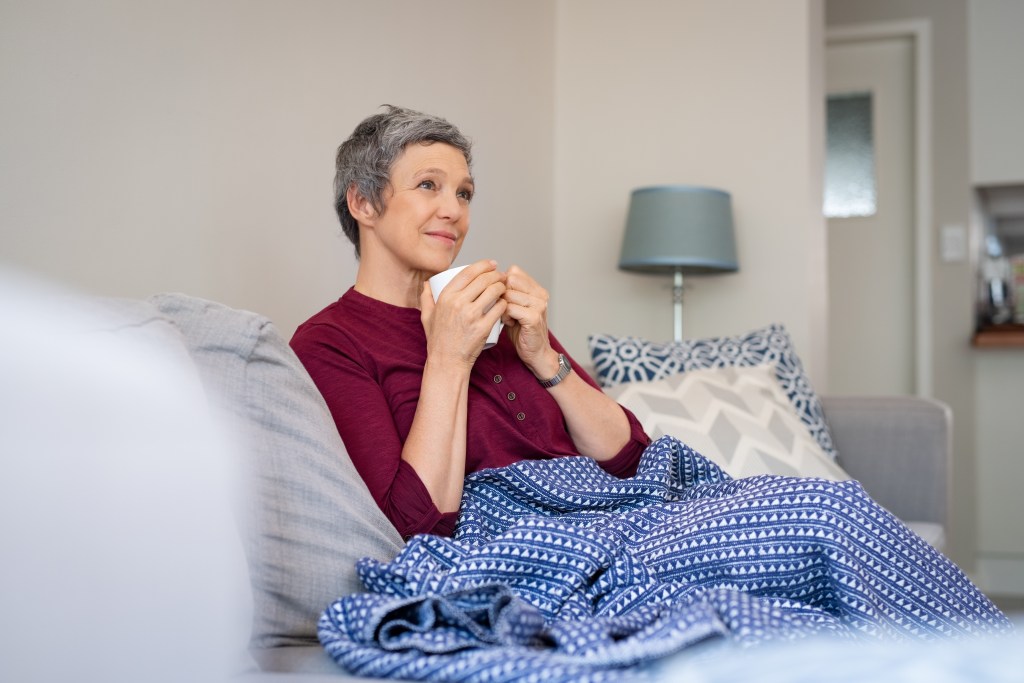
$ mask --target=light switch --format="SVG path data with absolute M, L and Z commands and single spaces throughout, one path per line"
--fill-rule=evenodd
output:
M 961 262 L 967 259 L 967 235 L 965 226 L 958 224 L 944 225 L 941 229 L 941 259 L 945 262 Z

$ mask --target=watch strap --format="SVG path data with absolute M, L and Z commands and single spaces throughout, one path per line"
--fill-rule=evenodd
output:
M 540 381 L 541 386 L 545 388 L 550 388 L 555 386 L 561 382 L 571 371 L 572 367 L 564 355 L 565 354 L 559 353 L 558 357 L 559 369 L 555 376 L 547 380 Z

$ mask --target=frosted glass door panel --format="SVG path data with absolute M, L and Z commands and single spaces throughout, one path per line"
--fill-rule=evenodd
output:
M 824 210 L 827 217 L 849 217 L 874 215 L 876 209 L 876 189 L 874 139 L 872 123 L 872 95 L 868 93 L 829 95 L 827 103 L 827 149 Z

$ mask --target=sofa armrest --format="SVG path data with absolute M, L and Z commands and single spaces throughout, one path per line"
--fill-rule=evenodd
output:
M 936 400 L 909 396 L 864 397 L 860 396 L 823 396 L 822 401 L 824 413 L 839 454 L 839 462 L 848 473 L 860 482 L 873 498 L 902 520 L 947 524 L 950 488 L 952 412 L 947 405 Z

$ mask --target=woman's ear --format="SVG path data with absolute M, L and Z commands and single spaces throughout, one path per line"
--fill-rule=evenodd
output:
M 372 225 L 372 221 L 378 216 L 377 212 L 370 201 L 361 195 L 353 184 L 349 186 L 346 195 L 346 199 L 350 213 L 358 224 Z

